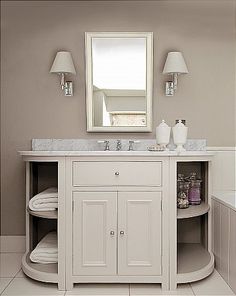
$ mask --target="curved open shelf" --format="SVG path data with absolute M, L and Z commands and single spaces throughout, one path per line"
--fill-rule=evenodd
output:
M 43 218 L 50 219 L 58 219 L 58 212 L 57 210 L 53 211 L 33 211 L 29 209 L 29 208 L 28 206 L 27 211 L 28 211 L 30 215 Z
M 211 274 L 214 269 L 214 255 L 206 250 L 200 243 L 179 243 L 178 246 L 178 254 L 177 283 L 185 283 L 190 282 L 197 281 L 206 277 Z
M 201 203 L 200 205 L 190 205 L 189 208 L 185 209 L 177 209 L 177 219 L 183 219 L 195 217 L 202 215 L 203 215 L 208 212 L 210 208 L 209 204 L 205 203 Z
M 23 256 L 22 261 L 22 268 L 25 274 L 33 279 L 45 282 L 58 283 L 58 264 L 40 264 L 31 262 L 29 257 L 29 253 L 27 253 Z

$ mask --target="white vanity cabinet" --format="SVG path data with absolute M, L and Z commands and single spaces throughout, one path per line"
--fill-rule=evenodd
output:
M 69 289 L 75 282 L 147 282 L 162 283 L 164 287 L 168 289 L 168 220 L 163 211 L 168 210 L 168 173 L 169 161 L 167 157 L 162 158 L 146 157 L 107 157 L 94 158 L 80 157 L 72 157 L 67 159 L 66 179 L 67 189 L 67 215 L 72 217 L 71 221 L 67 221 L 67 243 L 68 257 L 67 272 L 70 276 L 67 281 Z
M 144 275 L 161 275 L 161 192 L 140 192 L 73 192 L 73 274 L 76 275 Z
M 22 261 L 23 271 L 32 278 L 41 281 L 58 283 L 59 289 L 71 290 L 74 283 L 160 283 L 164 290 L 175 289 L 177 284 L 199 280 L 209 275 L 214 267 L 214 258 L 211 251 L 211 228 L 210 171 L 211 155 L 205 152 L 201 153 L 150 152 L 146 151 L 124 152 L 84 152 L 78 151 L 62 152 L 32 151 L 21 153 L 26 161 L 26 206 L 32 196 L 49 186 L 58 186 L 58 211 L 38 213 L 27 210 L 26 221 L 27 252 Z M 183 173 L 187 175 L 195 170 L 203 180 L 202 193 L 203 197 L 201 206 L 193 206 L 185 210 L 177 210 L 176 206 L 177 198 L 177 173 Z M 58 264 L 54 265 L 32 264 L 29 259 L 29 254 L 44 234 L 52 229 L 58 232 Z

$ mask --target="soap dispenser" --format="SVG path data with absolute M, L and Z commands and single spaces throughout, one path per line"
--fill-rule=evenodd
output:
M 161 145 L 166 151 L 167 149 L 167 147 L 165 147 L 169 144 L 171 128 L 165 123 L 165 120 L 161 120 L 163 121 L 156 127 L 156 140 L 157 144 Z
M 187 150 L 182 146 L 186 143 L 187 139 L 187 136 L 188 128 L 183 124 L 181 120 L 178 120 L 177 124 L 172 128 L 173 134 L 174 145 L 175 144 L 177 146 L 175 150 L 178 152 L 185 151 Z

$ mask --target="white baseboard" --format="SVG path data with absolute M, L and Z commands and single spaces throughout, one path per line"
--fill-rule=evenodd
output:
M 25 252 L 26 238 L 25 236 L 0 236 L 0 252 L 5 253 L 23 253 Z

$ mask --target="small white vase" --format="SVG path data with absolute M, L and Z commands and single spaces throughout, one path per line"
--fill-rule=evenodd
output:
M 186 144 L 187 138 L 188 128 L 179 120 L 177 124 L 172 128 L 173 133 L 173 137 L 174 143 L 177 147 L 174 149 L 178 152 L 185 151 L 187 150 L 182 146 L 185 144 Z
M 166 124 L 164 120 L 162 120 L 162 122 L 156 128 L 156 140 L 157 144 L 158 144 L 165 147 L 165 150 L 167 150 L 166 146 L 169 144 L 171 128 Z

